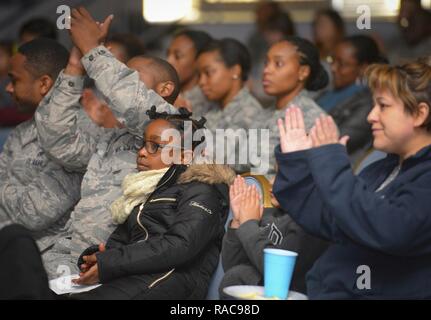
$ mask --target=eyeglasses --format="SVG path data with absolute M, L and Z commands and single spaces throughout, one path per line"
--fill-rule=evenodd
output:
M 168 144 L 160 144 L 153 141 L 149 141 L 143 140 L 143 144 L 142 147 L 144 147 L 149 154 L 153 154 L 157 153 L 159 149 L 162 149 L 168 146 L 172 148 L 184 149 L 181 147 Z

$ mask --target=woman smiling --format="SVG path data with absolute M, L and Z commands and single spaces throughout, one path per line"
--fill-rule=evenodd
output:
M 373 130 L 373 148 L 389 153 L 387 157 L 370 165 L 358 177 L 353 174 L 345 148 L 347 137 L 340 139 L 334 121 L 329 117 L 320 117 L 308 136 L 305 132 L 303 118 L 300 110 L 296 108 L 287 111 L 285 124 L 279 119 L 281 148 L 276 151 L 279 169 L 274 188 L 274 193 L 281 205 L 297 223 L 312 233 L 327 239 L 333 243 L 307 275 L 307 288 L 309 297 L 313 299 L 431 299 L 431 291 L 428 280 L 431 275 L 431 215 L 429 211 L 431 204 L 431 67 L 429 61 L 423 60 L 400 66 L 374 65 L 365 72 L 375 101 L 368 118 Z

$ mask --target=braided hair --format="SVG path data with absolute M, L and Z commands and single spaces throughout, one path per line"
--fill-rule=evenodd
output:
M 153 120 L 162 119 L 168 121 L 173 127 L 175 129 L 181 132 L 182 137 L 184 138 L 184 134 L 186 129 L 185 125 L 188 121 L 191 125 L 192 130 L 191 134 L 192 138 L 195 132 L 201 129 L 205 129 L 204 124 L 206 123 L 206 119 L 202 116 L 199 121 L 191 118 L 192 112 L 189 112 L 185 107 L 178 108 L 179 114 L 169 114 L 166 112 L 156 112 L 156 106 L 152 106 L 146 113 L 152 121 Z M 196 141 L 192 140 L 192 150 L 205 141 L 205 135 L 203 135 L 200 140 Z

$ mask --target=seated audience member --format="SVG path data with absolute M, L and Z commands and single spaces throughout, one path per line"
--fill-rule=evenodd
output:
M 210 130 L 231 128 L 232 129 L 244 128 L 245 129 L 251 128 L 254 119 L 263 110 L 259 103 L 250 93 L 244 84 L 247 80 L 251 66 L 250 56 L 246 47 L 238 41 L 229 38 L 219 40 L 215 40 L 202 49 L 198 57 L 199 79 L 199 85 L 207 99 L 213 102 L 211 109 L 206 115 L 207 121 L 207 126 Z
M 276 152 L 279 169 L 274 186 L 274 194 L 284 210 L 303 228 L 334 243 L 318 260 L 307 276 L 307 292 L 310 299 L 431 299 L 431 289 L 427 281 L 431 273 L 431 216 L 429 212 L 431 187 L 431 62 L 423 60 L 398 66 L 372 65 L 366 72 L 368 83 L 373 93 L 374 105 L 367 118 L 372 127 L 374 148 L 388 153 L 387 157 L 368 166 L 357 177 L 353 173 L 345 147 L 346 137 L 340 139 L 334 121 L 329 117 L 318 119 L 309 136 L 305 131 L 301 111 L 295 108 L 287 111 L 285 123 L 279 119 L 280 135 L 280 146 Z
M 272 196 L 271 201 L 274 207 L 264 209 L 260 203 L 259 195 L 255 186 L 247 186 L 243 178 L 238 175 L 230 189 L 230 203 L 233 214 L 233 218 L 223 239 L 222 254 L 222 261 L 225 274 L 220 286 L 220 296 L 224 297 L 223 288 L 234 285 L 263 285 L 263 250 L 267 247 L 289 250 L 296 252 L 298 256 L 290 290 L 306 293 L 305 276 L 315 261 L 327 247 L 326 242 L 307 233 L 291 219 L 288 214 L 282 211 L 276 199 Z
M 50 278 L 58 277 L 57 270 L 59 265 L 69 266 L 72 272 L 76 271 L 75 260 L 83 250 L 94 243 L 105 242 L 116 226 L 111 217 L 109 209 L 111 203 L 121 195 L 121 183 L 127 174 L 136 172 L 136 152 L 142 144 L 142 137 L 144 128 L 149 119 L 145 111 L 155 104 L 159 110 L 177 114 L 177 109 L 170 104 L 174 102 L 179 92 L 179 82 L 175 69 L 164 60 L 152 57 L 140 56 L 131 59 L 126 66 L 120 62 L 102 45 L 90 50 L 87 45 L 82 39 L 90 39 L 90 43 L 97 45 L 100 30 L 95 21 L 90 18 L 79 15 L 84 21 L 84 28 L 81 20 L 74 23 L 71 30 L 75 42 L 77 37 L 81 42 L 76 43 L 90 51 L 82 59 L 80 53 L 76 48 L 72 50 L 67 67 L 57 80 L 58 84 L 51 93 L 49 100 L 43 102 L 35 115 L 38 127 L 39 139 L 50 156 L 60 162 L 71 171 L 85 172 L 81 187 L 81 199 L 74 208 L 68 235 L 57 242 L 50 254 L 43 257 Z M 77 127 L 75 114 L 81 109 L 84 76 L 85 72 L 95 81 L 95 85 L 105 99 L 112 113 L 112 122 L 118 123 L 115 128 L 107 129 L 102 135 L 94 135 Z M 73 14 L 79 14 L 78 10 L 74 9 Z M 80 36 L 81 32 L 86 34 L 85 38 Z M 103 25 L 109 27 L 109 21 Z
M 250 79 L 248 83 L 252 93 L 264 107 L 271 106 L 274 102 L 274 97 L 268 95 L 264 92 L 264 88 L 262 86 L 262 75 L 265 63 L 266 54 L 270 46 L 289 36 L 294 36 L 296 33 L 295 25 L 289 13 L 284 10 L 280 10 L 274 14 L 263 24 L 260 32 L 262 36 L 263 43 L 261 43 L 259 48 L 252 51 L 251 47 L 249 47 L 252 59 L 252 65 Z
M 337 11 L 330 9 L 323 9 L 316 12 L 312 23 L 314 44 L 315 44 L 319 51 L 319 55 L 322 62 L 325 61 L 330 64 L 334 48 L 342 41 L 345 35 L 345 25 L 343 19 Z
M 279 144 L 279 138 L 277 126 L 277 119 L 284 116 L 285 109 L 290 106 L 295 105 L 301 108 L 305 115 L 306 130 L 309 130 L 313 125 L 315 119 L 324 112 L 316 103 L 313 99 L 308 96 L 307 90 L 310 91 L 318 90 L 326 86 L 328 82 L 328 76 L 320 62 L 319 58 L 319 54 L 316 48 L 312 43 L 305 39 L 297 37 L 289 37 L 271 46 L 267 54 L 266 64 L 263 75 L 263 85 L 264 89 L 267 94 L 276 98 L 275 106 L 265 110 L 261 116 L 257 117 L 255 127 L 269 129 L 269 145 L 263 145 L 263 152 L 268 153 L 269 167 L 268 175 L 271 179 L 275 173 L 275 159 L 274 152 L 275 146 Z
M 0 155 L 0 223 L 7 221 L 22 225 L 32 232 L 41 250 L 48 250 L 64 232 L 65 225 L 71 210 L 79 199 L 82 174 L 70 172 L 60 163 L 49 156 L 38 139 L 36 124 L 33 118 L 18 125 L 10 134 Z M 6 89 L 18 106 L 21 112 L 32 115 L 52 88 L 59 73 L 66 66 L 69 53 L 63 46 L 51 39 L 37 39 L 26 43 L 18 48 L 18 52 L 12 57 L 9 75 L 11 80 Z M 80 127 L 91 121 L 82 111 L 75 114 Z
M 347 148 L 349 154 L 353 162 L 363 154 L 363 152 L 370 146 L 372 138 L 370 125 L 367 121 L 367 116 L 369 112 L 372 101 L 371 93 L 368 88 L 363 82 L 363 75 L 365 70 L 370 64 L 377 63 L 385 63 L 386 61 L 380 54 L 378 46 L 372 38 L 364 35 L 357 35 L 346 38 L 336 46 L 334 51 L 333 62 L 331 66 L 334 82 L 334 89 L 323 94 L 316 102 L 333 117 L 340 131 L 341 135 L 349 135 L 350 139 Z
M 193 112 L 194 117 L 205 116 L 209 109 L 209 102 L 203 94 L 198 84 L 199 76 L 197 64 L 197 58 L 201 50 L 213 39 L 206 32 L 186 29 L 178 32 L 174 35 L 167 52 L 167 60 L 177 71 L 180 81 L 181 91 L 179 97 L 177 98 L 176 105 L 186 107 Z
M 313 94 L 314 97 L 318 97 L 324 90 L 331 90 L 333 87 L 333 78 L 329 68 L 333 60 L 333 53 L 334 49 L 343 39 L 345 35 L 345 24 L 343 19 L 338 12 L 332 9 L 323 9 L 316 12 L 312 24 L 314 45 L 318 48 L 321 62 L 329 76 L 329 81 L 326 87 Z
M 187 122 L 192 122 L 192 133 L 202 128 L 204 120 L 197 121 L 190 119 L 187 109 L 180 109 L 180 115 L 170 115 L 157 113 L 154 108 L 148 112 L 152 120 L 145 129 L 143 148 L 139 151 L 137 161 L 139 173 L 128 175 L 123 182 L 123 195 L 111 205 L 112 219 L 119 225 L 109 238 L 106 244 L 92 247 L 83 253 L 80 267 L 82 272 L 76 284 L 94 284 L 100 282 L 101 286 L 89 292 L 71 296 L 77 299 L 201 299 L 205 298 L 211 277 L 217 266 L 224 227 L 228 211 L 228 186 L 234 180 L 234 172 L 227 166 L 204 164 L 193 164 L 193 151 L 203 140 L 195 141 L 189 150 L 186 146 L 184 130 Z M 162 139 L 163 132 L 168 129 L 174 129 L 181 133 L 181 137 L 172 137 L 168 140 Z M 164 161 L 163 152 L 171 159 L 175 159 L 173 163 Z
M 199 55 L 198 59 L 199 77 L 199 85 L 207 99 L 213 102 L 210 109 L 205 116 L 208 122 L 206 126 L 214 135 L 217 129 L 230 129 L 234 130 L 241 129 L 248 136 L 248 129 L 256 128 L 254 122 L 258 115 L 262 113 L 263 109 L 259 103 L 251 94 L 245 84 L 248 78 L 251 65 L 249 52 L 245 46 L 238 41 L 233 39 L 226 38 L 219 40 L 214 40 L 203 49 Z M 234 137 L 235 152 L 230 146 L 225 148 L 225 163 L 232 164 L 237 172 L 245 172 L 250 170 L 250 157 L 247 163 L 240 163 L 240 155 L 247 152 L 239 149 L 247 143 L 238 143 Z M 217 142 L 218 153 L 223 146 Z M 235 155 L 235 163 L 228 158 Z

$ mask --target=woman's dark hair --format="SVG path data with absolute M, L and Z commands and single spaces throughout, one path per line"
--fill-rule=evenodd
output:
M 192 128 L 191 136 L 193 136 L 195 132 L 201 129 L 205 129 L 204 124 L 206 123 L 206 119 L 203 116 L 199 121 L 191 118 L 192 113 L 185 108 L 178 108 L 179 114 L 169 114 L 166 112 L 156 112 L 156 106 L 152 106 L 151 109 L 146 112 L 151 120 L 163 119 L 167 121 L 172 125 L 174 129 L 178 130 L 184 137 L 184 133 L 186 129 L 185 124 L 187 122 L 191 123 L 191 130 Z M 192 151 L 199 145 L 205 141 L 205 135 L 200 140 L 196 141 L 192 140 Z
M 337 31 L 341 37 L 343 37 L 345 33 L 345 24 L 343 19 L 339 13 L 335 10 L 331 9 L 323 9 L 316 12 L 315 18 L 313 22 L 313 27 L 315 27 L 315 25 L 316 21 L 319 16 L 325 16 L 329 18 Z
M 287 37 L 281 41 L 286 41 L 290 43 L 295 46 L 300 57 L 300 65 L 306 65 L 310 67 L 310 74 L 305 84 L 305 88 L 308 90 L 313 91 L 319 90 L 327 86 L 329 79 L 328 75 L 326 71 L 320 62 L 319 52 L 315 46 L 309 41 L 303 38 L 295 36 Z
M 62 45 L 53 39 L 43 38 L 37 38 L 25 43 L 18 48 L 19 53 L 26 57 L 25 67 L 36 79 L 44 75 L 48 75 L 53 80 L 57 79 L 60 71 L 66 67 L 69 59 L 69 51 Z
M 214 40 L 207 45 L 201 52 L 201 54 L 208 52 L 218 52 L 223 61 L 226 66 L 230 68 L 238 64 L 241 68 L 241 79 L 246 82 L 251 68 L 251 59 L 250 54 L 246 47 L 242 43 L 237 40 L 229 38 L 225 38 L 220 40 Z
M 272 31 L 280 31 L 285 37 L 290 36 L 292 36 L 296 34 L 295 26 L 288 12 L 279 12 L 272 17 L 266 24 L 265 26 L 265 30 Z
M 174 38 L 176 38 L 180 36 L 184 36 L 190 39 L 193 43 L 196 53 L 196 57 L 200 54 L 203 48 L 205 47 L 213 40 L 211 36 L 207 33 L 203 31 L 193 30 L 188 29 L 184 29 L 179 31 L 174 34 Z
M 355 50 L 355 57 L 359 64 L 387 63 L 388 61 L 381 53 L 376 42 L 370 37 L 365 35 L 355 35 L 353 36 L 347 37 L 341 42 L 351 44 Z

